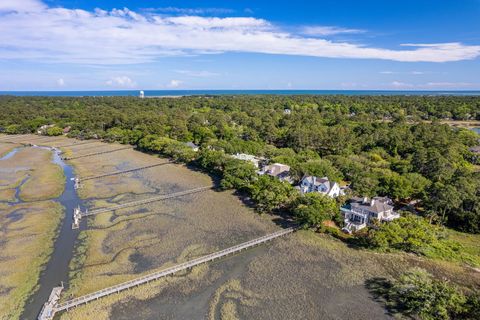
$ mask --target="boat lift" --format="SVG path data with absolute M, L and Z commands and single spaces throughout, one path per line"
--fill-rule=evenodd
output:
M 77 229 L 81 226 L 80 225 L 81 219 L 84 214 L 88 214 L 88 210 L 85 211 L 85 213 L 82 213 L 80 206 L 78 206 L 78 207 L 74 209 L 73 216 L 72 230 Z
M 80 178 L 76 177 L 72 179 L 74 180 L 74 186 L 75 190 L 82 188 L 82 184 L 80 182 Z

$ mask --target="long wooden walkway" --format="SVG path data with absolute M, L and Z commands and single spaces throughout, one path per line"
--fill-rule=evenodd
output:
M 94 156 L 98 155 L 111 153 L 128 149 L 133 150 L 132 147 L 126 147 L 122 148 L 119 148 L 117 149 L 100 152 L 92 153 L 84 155 L 82 155 L 74 157 L 66 157 L 63 159 L 67 160 L 71 160 L 83 158 L 87 157 Z
M 89 180 L 98 179 L 111 176 L 124 174 L 132 172 L 144 170 L 160 166 L 171 164 L 171 162 L 163 162 L 165 163 L 161 163 L 147 166 L 130 169 L 121 171 L 117 171 L 100 175 L 92 176 L 88 176 L 84 178 L 80 179 L 83 181 Z
M 130 207 L 141 205 L 173 198 L 202 192 L 213 188 L 210 185 L 205 187 L 201 187 L 173 193 L 161 195 L 150 198 L 139 200 L 104 208 L 97 209 L 90 211 L 84 212 L 80 215 L 83 217 L 90 216 L 103 213 L 125 208 Z
M 190 269 L 196 266 L 236 253 L 267 242 L 294 232 L 295 228 L 289 228 L 249 241 L 245 242 L 235 246 L 185 262 L 163 270 L 156 272 L 107 288 L 58 304 L 54 307 L 54 311 L 58 312 L 71 309 L 106 296 L 121 292 L 130 288 L 139 286 L 171 275 L 184 270 Z
M 0 140 L 0 143 L 5 144 L 9 144 L 22 145 L 26 145 L 23 143 L 21 143 L 13 141 L 5 140 L 7 141 Z
M 61 145 L 56 148 L 71 147 L 83 145 L 90 144 L 94 143 L 101 142 L 100 140 L 89 140 L 87 141 L 75 143 L 71 143 L 66 145 Z
M 5 141 L 17 138 L 21 138 L 26 137 L 31 135 L 29 134 L 25 134 L 23 135 L 9 135 L 1 137 L 0 136 L 0 141 Z
M 52 139 L 59 138 L 55 136 L 50 136 L 36 135 L 38 136 L 31 137 L 27 139 L 25 143 L 30 144 L 36 144 L 48 141 L 50 142 Z

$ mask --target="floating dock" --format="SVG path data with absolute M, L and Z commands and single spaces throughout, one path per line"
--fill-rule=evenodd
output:
M 48 300 L 44 305 L 37 319 L 40 320 L 53 320 L 54 317 L 56 313 L 57 312 L 56 307 L 60 298 L 61 293 L 64 288 L 62 283 L 62 286 L 53 288 Z

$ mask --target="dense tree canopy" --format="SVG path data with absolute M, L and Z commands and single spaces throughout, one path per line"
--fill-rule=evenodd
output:
M 335 200 L 325 195 L 317 193 L 308 193 L 303 197 L 299 197 L 294 205 L 293 213 L 297 218 L 304 226 L 311 227 L 320 227 L 324 221 L 328 220 L 332 220 L 338 213 L 339 209 Z
M 161 153 L 183 162 L 193 161 L 207 170 L 221 175 L 223 187 L 252 191 L 260 199 L 262 191 L 257 189 L 263 181 L 256 181 L 255 169 L 246 164 L 233 161 L 226 155 L 241 152 L 267 157 L 272 161 L 291 165 L 294 178 L 298 179 L 305 174 L 327 176 L 333 180 L 349 184 L 354 194 L 361 196 L 387 195 L 398 202 L 418 201 L 419 212 L 437 217 L 436 221 L 463 231 L 480 233 L 480 175 L 475 166 L 478 162 L 469 148 L 478 144 L 478 135 L 468 130 L 441 124 L 439 120 L 455 120 L 480 119 L 480 97 L 426 96 L 215 96 L 151 99 L 120 97 L 53 98 L 47 97 L 0 97 L 0 130 L 10 134 L 34 132 L 42 125 L 54 124 L 59 128 L 71 126 L 70 136 L 85 138 L 96 137 L 135 145 L 144 150 Z M 265 210 L 286 206 L 271 199 L 271 203 L 263 204 Z M 183 143 L 192 141 L 202 146 L 198 154 Z M 291 114 L 283 113 L 286 108 L 291 109 Z M 257 188 L 249 188 L 256 183 Z

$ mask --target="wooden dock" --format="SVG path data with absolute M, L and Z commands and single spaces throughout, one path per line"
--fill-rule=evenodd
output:
M 0 140 L 0 143 L 4 144 L 8 144 L 21 145 L 25 145 L 25 143 L 21 143 L 13 141 L 5 140 L 7 141 Z
M 81 181 L 91 180 L 96 179 L 98 179 L 111 176 L 124 174 L 132 172 L 144 170 L 160 166 L 171 164 L 171 162 L 163 162 L 165 163 L 160 163 L 158 164 L 141 167 L 126 170 L 113 172 L 94 176 L 88 176 L 84 178 L 81 179 Z
M 53 315 L 58 312 L 65 311 L 109 295 L 115 294 L 125 290 L 145 284 L 174 274 L 178 272 L 190 269 L 196 266 L 216 260 L 242 251 L 294 232 L 296 229 L 292 228 L 288 228 L 259 238 L 236 245 L 232 247 L 185 262 L 166 269 L 162 270 L 110 287 L 70 300 L 58 304 L 52 308 Z M 45 320 L 50 318 L 37 318 L 40 320 Z
M 122 204 L 116 205 L 111 207 L 107 207 L 81 213 L 82 217 L 90 216 L 103 213 L 125 208 L 130 207 L 141 205 L 173 198 L 198 193 L 212 189 L 214 188 L 210 186 L 204 186 L 206 187 L 201 187 L 173 193 L 161 195 L 145 199 L 129 202 Z
M 65 157 L 64 160 L 71 160 L 83 158 L 93 156 L 105 154 L 111 153 L 128 149 L 133 150 L 133 148 L 131 147 L 123 147 L 125 148 L 120 148 L 112 150 L 100 152 L 92 153 L 84 155 L 82 155 L 74 157 Z
M 61 293 L 63 289 L 63 283 L 61 287 L 55 287 L 53 288 L 48 300 L 43 306 L 41 311 L 37 319 L 40 320 L 52 320 L 56 313 L 57 312 L 56 307 L 60 298 Z
M 58 146 L 57 148 L 70 147 L 78 146 L 83 145 L 90 144 L 98 142 L 102 142 L 98 140 L 89 140 L 87 141 L 75 143 L 72 143 L 65 145 Z
M 5 141 L 17 138 L 21 138 L 29 136 L 32 136 L 29 134 L 25 134 L 23 135 L 9 135 L 1 137 L 0 136 L 0 141 Z
M 83 145 L 79 145 L 75 150 L 75 152 L 82 152 L 88 150 L 92 150 L 89 152 L 93 153 L 97 151 L 93 150 L 90 149 L 96 149 L 103 148 L 107 146 L 109 146 L 109 144 L 99 141 L 94 141 L 96 142 L 95 144 L 93 143 Z M 101 152 L 100 150 L 99 152 Z

